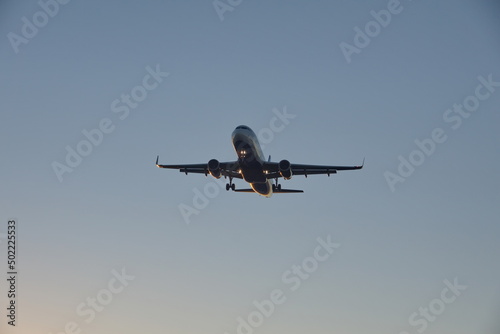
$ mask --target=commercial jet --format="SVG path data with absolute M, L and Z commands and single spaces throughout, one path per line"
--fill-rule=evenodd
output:
M 271 162 L 271 155 L 266 161 L 257 137 L 252 129 L 245 125 L 241 125 L 236 127 L 232 134 L 232 142 L 235 150 L 238 157 L 238 161 L 222 162 L 212 158 L 208 163 L 194 164 L 162 165 L 158 163 L 159 156 L 157 156 L 156 163 L 157 167 L 162 168 L 177 169 L 185 174 L 192 173 L 209 174 L 217 179 L 222 177 L 229 178 L 229 183 L 226 184 L 226 190 L 231 190 L 237 192 L 254 192 L 265 197 L 271 197 L 273 193 L 302 193 L 304 190 L 288 189 L 283 189 L 277 180 L 281 177 L 286 180 L 290 180 L 293 175 L 303 175 L 326 174 L 329 176 L 343 170 L 355 170 L 363 168 L 364 162 L 359 166 L 332 166 L 299 164 L 291 163 L 287 160 L 282 160 L 278 162 Z M 235 184 L 233 182 L 233 178 L 242 179 L 249 183 L 251 188 L 247 189 L 236 189 Z

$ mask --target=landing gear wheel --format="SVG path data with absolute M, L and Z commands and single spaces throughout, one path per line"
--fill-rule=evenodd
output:
M 274 191 L 279 191 L 277 192 L 281 191 L 281 184 L 278 183 L 278 178 L 275 179 L 275 184 L 272 185 L 273 192 Z
M 229 178 L 229 183 L 226 184 L 226 189 L 228 192 L 230 188 L 231 189 L 234 191 L 235 190 L 235 186 L 232 181 L 232 177 Z

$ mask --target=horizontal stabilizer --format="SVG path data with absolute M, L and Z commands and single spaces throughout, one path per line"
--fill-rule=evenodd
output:
M 280 190 L 273 190 L 273 193 L 301 193 L 305 192 L 303 190 L 287 189 L 282 189 Z M 238 192 L 247 192 L 251 193 L 256 192 L 252 189 L 236 189 L 233 191 Z
M 301 193 L 305 192 L 303 190 L 287 189 L 279 189 L 281 190 L 275 189 L 277 190 L 273 190 L 273 193 Z

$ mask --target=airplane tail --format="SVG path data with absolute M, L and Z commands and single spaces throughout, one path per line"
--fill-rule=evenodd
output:
M 275 189 L 277 190 L 273 190 L 273 193 L 301 193 L 305 192 L 303 190 L 287 189 L 279 189 L 281 190 Z M 253 189 L 236 189 L 233 191 L 238 192 L 249 192 L 251 193 L 256 192 Z

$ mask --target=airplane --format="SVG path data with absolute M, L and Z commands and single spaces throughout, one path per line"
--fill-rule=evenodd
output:
M 222 162 L 212 158 L 208 163 L 196 164 L 189 164 L 167 165 L 158 164 L 159 156 L 157 156 L 156 165 L 159 168 L 177 169 L 185 174 L 192 173 L 209 174 L 217 179 L 222 177 L 229 178 L 229 183 L 226 184 L 226 191 L 230 190 L 237 192 L 247 192 L 256 193 L 265 197 L 271 197 L 273 193 L 302 193 L 304 190 L 288 189 L 283 189 L 277 180 L 281 177 L 285 180 L 290 180 L 293 175 L 303 175 L 326 174 L 329 176 L 343 170 L 355 170 L 362 169 L 364 165 L 364 158 L 362 164 L 358 166 L 332 166 L 299 164 L 291 163 L 287 160 L 282 160 L 278 162 L 271 162 L 271 155 L 266 161 L 257 137 L 253 130 L 244 124 L 236 127 L 232 134 L 232 143 L 236 152 L 238 157 L 238 161 Z M 236 189 L 235 184 L 233 182 L 233 178 L 242 179 L 250 184 L 251 189 Z M 274 178 L 275 183 L 271 182 Z

